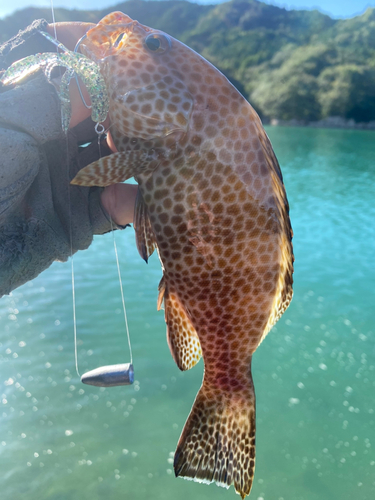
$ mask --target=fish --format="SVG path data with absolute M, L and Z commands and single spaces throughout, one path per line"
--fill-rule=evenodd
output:
M 250 493 L 255 470 L 255 394 L 251 368 L 253 354 L 271 328 L 286 310 L 292 298 L 293 270 L 292 232 L 287 197 L 280 168 L 269 139 L 255 110 L 219 70 L 189 47 L 163 32 L 143 25 L 118 11 L 106 16 L 88 32 L 81 45 L 81 51 L 98 64 L 107 86 L 112 137 L 118 151 L 82 169 L 72 181 L 74 185 L 105 186 L 134 177 L 139 187 L 135 206 L 134 225 L 138 251 L 146 261 L 156 249 L 164 273 L 159 285 L 158 310 L 164 305 L 168 345 L 179 370 L 190 370 L 203 356 L 204 366 L 203 381 L 181 434 L 174 457 L 174 475 L 204 483 L 214 483 L 227 488 L 232 484 L 243 500 Z

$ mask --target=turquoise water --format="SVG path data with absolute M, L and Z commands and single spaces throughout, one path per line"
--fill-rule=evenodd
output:
M 285 176 L 295 237 L 295 295 L 291 306 L 263 343 L 254 357 L 253 372 L 257 397 L 257 467 L 251 498 L 261 500 L 371 500 L 375 498 L 375 346 L 374 304 L 375 136 L 372 132 L 281 128 L 267 129 Z M 0 300 L 0 401 L 0 496 L 2 500 L 97 500 L 101 499 L 202 500 L 235 498 L 235 492 L 173 478 L 172 456 L 180 433 L 202 379 L 202 363 L 186 374 L 176 368 L 166 345 L 163 313 L 156 311 L 157 286 L 162 273 L 156 255 L 147 266 L 136 253 L 132 228 L 115 235 L 120 257 L 133 349 L 136 381 L 134 386 L 104 389 L 81 385 L 75 372 L 74 363 L 70 263 L 56 263 L 35 280 Z M 111 235 L 96 238 L 90 249 L 75 256 L 79 366 L 82 372 L 101 365 L 129 361 L 112 239 Z

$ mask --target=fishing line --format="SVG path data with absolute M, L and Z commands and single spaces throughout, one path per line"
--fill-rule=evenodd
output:
M 75 74 L 75 78 L 80 96 L 82 101 L 84 105 L 87 109 L 92 109 L 92 106 L 87 104 L 84 97 L 77 74 Z M 74 49 L 74 52 L 77 53 L 80 45 L 83 40 L 84 40 L 87 36 L 86 32 L 78 41 Z M 96 131 L 96 126 L 95 129 Z
M 77 334 L 76 313 L 75 285 L 74 263 L 73 252 L 73 240 L 72 221 L 71 198 L 70 188 L 69 161 L 69 145 L 68 136 L 66 133 L 65 137 L 66 143 L 66 153 L 67 167 L 66 167 L 68 186 L 68 196 L 69 218 L 69 232 L 70 246 L 71 268 L 72 294 L 73 321 L 74 348 L 74 352 L 75 366 L 76 372 L 79 378 L 82 378 L 79 372 L 78 363 Z
M 75 364 L 76 372 L 79 378 L 80 376 L 81 378 L 78 367 L 78 363 L 77 342 L 77 336 L 76 319 L 76 315 L 75 294 L 75 290 L 74 273 L 74 269 L 73 256 L 71 252 L 71 262 L 72 284 L 72 290 L 73 312 L 73 317 L 74 339 L 74 344 Z
M 133 360 L 132 349 L 127 317 L 118 253 L 112 219 L 110 216 L 110 221 L 117 267 L 124 318 L 126 332 L 130 357 L 130 363 L 119 364 L 100 367 L 85 373 L 81 376 L 79 372 L 78 363 L 77 332 L 76 307 L 73 244 L 72 213 L 71 203 L 69 158 L 69 142 L 68 135 L 66 135 L 66 150 L 68 190 L 69 224 L 70 251 L 71 263 L 72 296 L 73 318 L 74 347 L 75 369 L 82 382 L 91 385 L 108 387 L 122 385 L 128 385 L 133 383 L 134 379 Z M 99 158 L 101 158 L 101 140 L 106 131 L 104 126 L 99 122 L 95 126 L 95 131 L 98 137 L 98 148 Z M 58 53 L 59 44 L 57 37 L 53 0 L 51 0 L 52 19 L 54 24 L 54 31 L 56 50 Z M 87 108 L 92 108 L 86 103 L 82 93 L 78 79 L 77 74 L 75 74 L 76 83 L 83 103 Z M 74 52 L 77 52 L 80 42 L 87 36 L 85 35 L 77 42 Z
M 110 216 L 110 221 L 118 275 L 122 302 L 125 326 L 127 337 L 130 356 L 130 363 L 125 363 L 113 365 L 102 366 L 85 373 L 81 377 L 81 382 L 91 385 L 103 387 L 110 387 L 122 385 L 131 385 L 134 381 L 134 374 L 132 348 L 131 343 L 124 296 L 123 289 L 120 266 L 113 222 L 111 215 Z M 100 145 L 101 137 L 106 131 L 103 125 L 97 122 L 95 129 L 98 135 L 98 143 L 100 158 L 101 156 L 101 150 Z
M 126 329 L 128 344 L 130 355 L 130 364 L 134 363 L 133 362 L 132 350 L 129 330 L 127 316 L 124 296 L 123 289 L 121 274 L 118 255 L 117 247 L 115 237 L 115 232 L 113 228 L 112 219 L 110 217 L 112 236 L 113 234 L 113 241 L 116 259 L 117 268 L 121 295 L 123 308 L 124 320 Z
M 52 20 L 54 27 L 54 37 L 56 40 L 57 42 L 57 32 L 56 27 L 55 16 L 54 9 L 53 0 L 50 0 L 52 16 Z M 58 53 L 58 50 L 57 51 Z
M 70 246 L 71 268 L 72 294 L 73 323 L 74 347 L 75 368 L 77 373 L 78 377 L 81 377 L 78 366 L 77 332 L 76 311 L 75 284 L 74 262 L 73 253 L 73 241 L 71 199 L 70 189 L 69 154 L 69 146 L 68 137 L 69 136 L 65 135 L 66 147 L 66 167 L 68 186 L 67 194 L 68 196 L 69 218 L 69 232 Z M 60 43 L 57 38 L 57 33 L 53 0 L 50 1 L 51 6 L 52 22 L 53 22 L 54 34 L 56 49 L 57 54 L 59 50 Z M 60 69 L 60 77 L 61 75 L 61 67 Z M 63 113 L 62 109 L 60 113 Z
M 114 230 L 112 217 L 110 215 L 111 233 L 112 231 L 114 249 L 115 253 L 116 263 L 119 281 L 120 290 L 123 310 L 124 320 L 126 331 L 130 356 L 130 364 L 134 363 L 133 362 L 132 349 L 128 324 L 126 309 L 121 273 L 120 267 L 117 247 L 115 235 L 115 230 Z M 101 139 L 103 135 L 107 132 L 105 128 L 100 122 L 95 125 L 95 131 L 98 136 L 98 141 L 99 157 L 102 158 L 101 149 Z
M 80 376 L 78 365 L 77 338 L 76 311 L 75 288 L 74 263 L 73 255 L 72 232 L 72 219 L 71 200 L 70 191 L 69 184 L 70 186 L 69 163 L 69 149 L 68 138 L 66 134 L 65 138 L 66 142 L 66 156 L 67 166 L 66 168 L 68 184 L 68 196 L 69 218 L 69 232 L 70 246 L 71 268 L 72 292 L 73 323 L 74 343 L 75 369 L 79 378 Z M 60 44 L 61 45 L 57 38 L 57 33 L 53 0 L 50 0 L 52 20 L 53 24 L 54 34 L 56 49 L 57 54 L 58 52 Z M 60 69 L 60 77 L 61 75 L 61 67 Z
M 130 356 L 130 364 L 132 364 L 133 360 L 131 343 L 129 330 L 126 309 L 125 301 L 124 297 L 122 280 L 120 267 L 117 247 L 113 222 L 111 215 L 110 214 L 111 233 L 112 231 L 114 249 L 115 253 L 117 270 L 118 274 L 120 290 L 122 302 L 123 312 L 126 331 L 127 337 Z M 95 130 L 98 136 L 98 141 L 99 157 L 102 158 L 101 151 L 101 139 L 103 135 L 107 132 L 105 128 L 100 122 L 95 125 Z

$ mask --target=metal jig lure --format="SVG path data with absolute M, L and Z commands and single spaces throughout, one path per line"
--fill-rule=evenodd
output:
M 104 366 L 103 366 L 87 372 L 81 376 L 81 382 L 86 384 L 103 387 L 110 387 L 122 385 L 131 385 L 134 381 L 134 369 L 132 363 L 121 364 Z

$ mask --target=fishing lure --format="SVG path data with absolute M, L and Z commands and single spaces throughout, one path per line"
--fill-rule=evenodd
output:
M 85 373 L 81 377 L 81 382 L 90 385 L 102 387 L 110 387 L 122 385 L 131 385 L 134 381 L 134 369 L 132 363 L 122 363 L 124 364 L 109 365 L 100 367 Z
M 62 120 L 62 127 L 65 132 L 68 130 L 71 116 L 71 106 L 69 94 L 69 86 L 70 82 L 73 77 L 80 77 L 86 88 L 90 97 L 91 103 L 91 118 L 97 123 L 103 122 L 107 116 L 109 108 L 109 100 L 105 82 L 100 72 L 98 65 L 82 54 L 68 50 L 64 45 L 58 42 L 47 33 L 40 32 L 44 36 L 60 49 L 64 53 L 45 53 L 28 56 L 14 63 L 9 67 L 1 78 L 0 82 L 6 85 L 16 84 L 26 77 L 38 70 L 42 69 L 50 83 L 52 79 L 52 70 L 57 67 L 64 67 L 66 70 L 62 77 L 58 94 L 61 102 Z
M 42 68 L 48 80 L 52 83 L 52 72 L 54 68 L 59 67 L 67 68 L 60 81 L 58 93 L 61 103 L 62 127 L 65 133 L 68 129 L 72 112 L 69 93 L 69 85 L 72 78 L 76 79 L 81 98 L 85 106 L 91 110 L 91 116 L 96 125 L 95 129 L 99 137 L 104 131 L 104 127 L 100 124 L 106 119 L 109 109 L 109 99 L 105 82 L 100 72 L 98 65 L 82 54 L 77 52 L 80 44 L 86 35 L 79 40 L 74 51 L 70 51 L 62 44 L 45 32 L 39 32 L 58 48 L 63 53 L 45 53 L 28 56 L 12 64 L 1 77 L 0 82 L 5 85 L 13 85 Z M 132 384 L 134 380 L 134 371 L 132 362 L 100 367 L 82 375 L 81 381 L 86 384 L 104 387 L 109 387 Z M 130 352 L 131 347 L 126 315 L 121 279 L 116 246 L 115 249 L 127 333 Z M 91 99 L 91 106 L 87 105 L 81 91 L 78 77 L 80 77 L 86 88 Z M 76 369 L 79 377 L 76 341 L 76 329 L 75 331 L 75 349 Z

